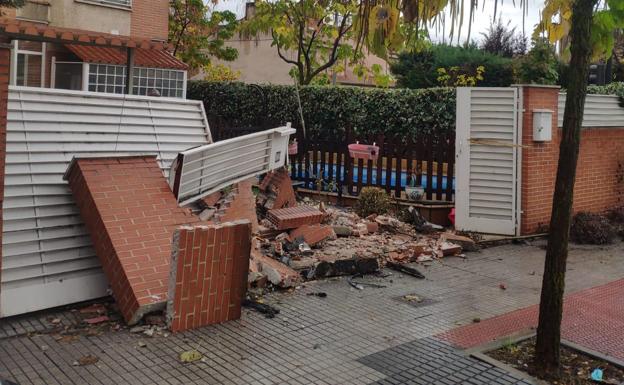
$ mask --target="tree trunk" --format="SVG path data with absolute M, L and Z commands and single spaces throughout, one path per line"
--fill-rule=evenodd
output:
M 564 116 L 557 173 L 546 256 L 541 295 L 535 362 L 538 369 L 543 372 L 554 373 L 559 369 L 560 355 L 560 330 L 562 317 L 564 288 L 569 236 L 576 169 L 580 142 L 580 130 L 583 116 L 591 51 L 590 35 L 591 31 L 592 12 L 597 0 L 573 0 L 572 10 L 571 45 L 571 53 L 570 68 L 575 69 L 570 72 Z

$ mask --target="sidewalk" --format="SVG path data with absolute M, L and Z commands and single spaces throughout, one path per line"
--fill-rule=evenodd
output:
M 0 378 L 10 379 L 20 384 L 364 384 L 372 383 L 389 384 L 480 384 L 484 383 L 525 384 L 521 380 L 499 369 L 465 356 L 450 344 L 433 336 L 469 324 L 477 317 L 483 320 L 525 308 L 538 302 L 544 251 L 539 245 L 508 245 L 468 254 L 468 260 L 451 258 L 418 267 L 428 278 L 421 280 L 395 273 L 387 278 L 365 278 L 386 287 L 354 290 L 344 278 L 314 282 L 292 292 L 276 292 L 265 297 L 265 301 L 279 308 L 282 312 L 271 320 L 246 309 L 241 320 L 162 337 L 130 333 L 128 328 L 110 328 L 94 335 L 81 335 L 74 340 L 57 341 L 50 319 L 58 318 L 60 325 L 70 327 L 76 318 L 71 311 L 45 313 L 0 321 Z M 572 293 L 622 279 L 624 275 L 624 243 L 603 248 L 574 247 L 571 251 L 567 279 L 567 292 Z M 189 364 L 180 363 L 179 353 L 194 348 L 204 355 L 204 360 Z M 74 361 L 87 354 L 98 357 L 99 361 L 89 366 L 73 366 Z M 602 308 L 610 311 L 623 306 L 605 300 Z M 403 296 L 416 294 L 422 301 L 406 301 Z M 605 335 L 621 325 L 604 325 Z M 326 292 L 327 298 L 306 295 L 313 292 Z M 506 283 L 507 290 L 500 290 L 499 283 Z

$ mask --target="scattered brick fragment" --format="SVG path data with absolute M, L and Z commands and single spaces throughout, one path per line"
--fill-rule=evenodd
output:
M 335 239 L 336 235 L 332 227 L 324 225 L 304 225 L 290 232 L 290 242 L 294 241 L 301 236 L 305 242 L 310 246 L 314 246 L 326 240 L 331 239 Z

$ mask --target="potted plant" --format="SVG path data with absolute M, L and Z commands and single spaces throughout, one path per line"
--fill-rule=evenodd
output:
M 405 187 L 406 196 L 409 200 L 416 201 L 420 201 L 424 198 L 425 191 L 424 187 L 420 186 L 421 185 L 416 185 L 416 175 L 412 174 L 410 180 L 409 186 Z
M 358 140 L 356 143 L 349 144 L 348 148 L 350 156 L 355 159 L 372 160 L 374 161 L 377 160 L 379 153 L 379 145 L 378 147 L 374 141 L 373 145 L 360 144 Z

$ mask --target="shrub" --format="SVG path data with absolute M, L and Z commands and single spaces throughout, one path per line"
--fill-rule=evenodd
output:
M 616 230 L 606 217 L 596 214 L 584 212 L 580 212 L 573 217 L 570 235 L 573 241 L 582 244 L 610 244 L 614 242 L 616 235 Z
M 355 207 L 356 213 L 361 217 L 366 217 L 372 214 L 376 214 L 381 215 L 387 213 L 391 206 L 392 201 L 386 192 L 382 189 L 374 187 L 363 187 L 360 193 L 359 199 Z
M 310 139 L 322 138 L 326 140 L 332 138 L 340 139 L 349 127 L 357 135 L 381 134 L 398 135 L 404 137 L 414 137 L 418 135 L 440 135 L 445 138 L 448 133 L 454 132 L 455 122 L 455 89 L 439 88 L 423 90 L 391 89 L 376 89 L 357 87 L 335 86 L 306 86 L 299 89 L 307 134 Z M 295 127 L 301 127 L 296 94 L 294 86 L 278 85 L 249 85 L 237 82 L 201 82 L 193 81 L 188 83 L 188 98 L 203 101 L 211 127 L 224 126 L 231 128 L 248 128 L 256 130 L 279 126 L 291 121 Z
M 475 47 L 460 47 L 444 45 L 435 45 L 431 47 L 418 52 L 406 52 L 399 55 L 397 60 L 390 64 L 390 70 L 397 80 L 397 87 L 414 88 L 423 88 L 434 87 L 438 84 L 437 79 L 438 75 L 437 68 L 444 68 L 459 67 L 462 73 L 475 73 L 479 66 L 484 67 L 483 80 L 478 82 L 478 86 L 499 86 L 503 87 L 511 85 L 514 81 L 513 74 L 512 60 L 479 49 Z
M 517 80 L 519 83 L 532 84 L 557 84 L 559 73 L 558 75 L 559 64 L 554 47 L 549 43 L 547 39 L 537 39 L 533 41 L 533 46 L 529 52 L 518 60 L 516 68 Z

